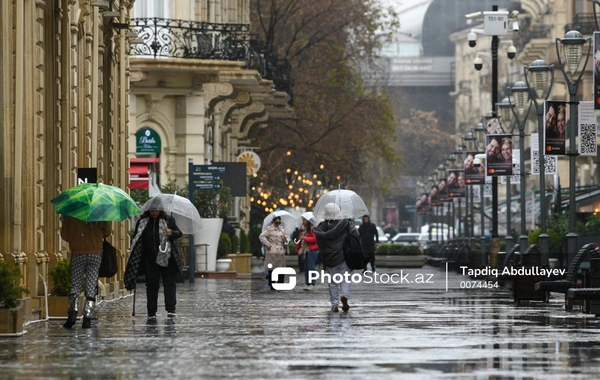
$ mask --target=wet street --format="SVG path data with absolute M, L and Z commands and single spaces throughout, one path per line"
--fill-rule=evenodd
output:
M 531 302 L 515 307 L 509 290 L 503 287 L 465 289 L 467 277 L 438 268 L 425 267 L 421 269 L 402 269 L 404 277 L 396 276 L 393 280 L 413 283 L 384 284 L 390 276 L 377 277 L 380 283 L 352 284 L 349 313 L 331 313 L 327 285 L 318 283 L 315 291 L 303 291 L 303 277 L 299 276 L 296 288 L 289 291 L 269 291 L 263 278 L 213 279 L 197 279 L 194 284 L 178 284 L 177 318 L 167 318 L 160 295 L 158 320 L 150 323 L 146 317 L 144 284 L 140 284 L 136 300 L 136 316 L 132 316 L 133 296 L 99 304 L 99 318 L 92 329 L 81 330 L 81 321 L 71 330 L 63 329 L 61 319 L 27 325 L 27 334 L 19 338 L 0 338 L 0 379 L 77 379 L 96 378 L 135 379 L 139 378 L 214 379 L 230 378 L 267 379 L 597 379 L 600 372 L 600 320 L 579 310 L 565 312 L 562 294 L 554 294 L 549 303 Z M 383 269 L 379 274 L 400 274 L 401 269 Z

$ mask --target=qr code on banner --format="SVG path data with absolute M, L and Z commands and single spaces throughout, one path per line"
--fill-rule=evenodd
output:
M 531 174 L 535 175 L 539 175 L 540 172 L 539 167 L 540 169 L 539 160 L 539 151 L 532 151 L 532 161 Z
M 544 164 L 545 168 L 545 174 L 550 175 L 557 173 L 557 162 L 558 156 L 545 156 Z M 532 153 L 532 161 L 531 174 L 535 175 L 539 175 L 540 171 L 539 152 L 534 150 Z
M 486 184 L 484 187 L 484 197 L 487 198 L 491 198 L 492 196 L 492 185 L 490 184 Z
M 545 174 L 550 175 L 558 174 L 557 173 L 558 156 L 545 156 L 545 162 L 544 160 L 545 170 Z
M 520 184 L 520 178 L 521 180 L 520 171 L 520 163 L 513 163 L 513 175 L 509 177 L 510 179 L 510 183 L 513 184 Z
M 581 124 L 580 135 L 579 134 L 580 151 L 579 153 L 583 155 L 589 154 L 593 154 L 597 153 L 597 144 L 596 125 L 592 124 Z

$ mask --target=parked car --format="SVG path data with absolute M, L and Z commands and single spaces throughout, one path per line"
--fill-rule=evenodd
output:
M 378 232 L 379 242 L 381 244 L 388 243 L 389 241 L 389 236 L 383 232 L 382 228 L 378 226 L 376 227 Z
M 419 238 L 421 234 L 419 233 L 397 233 L 391 240 L 391 242 L 395 244 L 412 245 L 419 245 Z

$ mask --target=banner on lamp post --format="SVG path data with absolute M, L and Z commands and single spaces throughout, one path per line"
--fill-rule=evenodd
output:
M 593 67 L 594 79 L 593 83 L 594 105 L 594 109 L 600 109 L 600 32 L 593 32 L 594 46 L 594 51 L 595 53 L 593 59 L 594 63 Z
M 578 151 L 581 156 L 597 156 L 597 127 L 596 114 L 593 103 L 592 101 L 580 101 L 578 108 Z
M 513 161 L 512 167 L 513 165 L 513 167 L 511 176 L 502 176 L 501 179 L 501 184 L 506 184 L 508 179 L 510 179 L 510 184 L 520 184 L 520 149 L 516 149 L 512 151 Z
M 554 101 L 546 101 L 544 104 L 544 117 L 545 133 L 544 138 L 545 146 L 545 155 L 564 155 L 566 151 L 566 102 Z
M 531 175 L 540 175 L 539 155 L 540 153 L 539 148 L 538 137 L 538 133 L 531 133 Z M 550 156 L 544 155 L 545 173 L 547 175 L 552 175 L 557 174 L 557 170 L 558 156 Z
M 501 176 L 512 175 L 512 164 L 513 160 L 512 153 L 512 135 L 508 134 L 494 134 L 492 135 L 486 135 L 486 160 L 487 168 L 486 170 L 487 176 Z

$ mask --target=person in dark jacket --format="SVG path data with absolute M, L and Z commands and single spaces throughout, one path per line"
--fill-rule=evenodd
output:
M 370 222 L 370 217 L 367 215 L 363 215 L 363 222 L 358 229 L 360 237 L 362 247 L 364 252 L 369 254 L 371 267 L 372 272 L 375 272 L 375 251 L 379 244 L 379 238 L 377 230 L 376 225 Z M 364 272 L 367 268 L 365 265 Z
M 147 308 L 149 320 L 155 320 L 158 307 L 158 295 L 161 277 L 163 283 L 164 291 L 165 307 L 168 317 L 176 317 L 176 284 L 177 272 L 181 273 L 183 262 L 175 244 L 175 240 L 181 238 L 183 234 L 177 226 L 174 218 L 169 216 L 163 211 L 149 210 L 143 213 L 136 225 L 134 237 L 131 246 L 131 254 L 127 264 L 124 283 L 127 289 L 135 289 L 135 280 L 138 274 L 145 273 L 147 293 Z
M 347 312 L 350 307 L 348 303 L 350 290 L 350 282 L 342 280 L 339 284 L 334 282 L 333 278 L 335 274 L 341 274 L 344 279 L 349 278 L 351 272 L 346 264 L 343 251 L 343 244 L 346 237 L 354 226 L 348 219 L 341 219 L 341 213 L 339 208 L 335 203 L 330 203 L 325 206 L 324 214 L 325 221 L 317 226 L 313 230 L 317 238 L 318 245 L 323 254 L 323 263 L 332 279 L 329 284 L 329 288 L 331 307 L 332 312 L 339 312 L 339 303 L 341 300 L 343 312 Z M 339 296 L 341 287 L 341 299 Z

